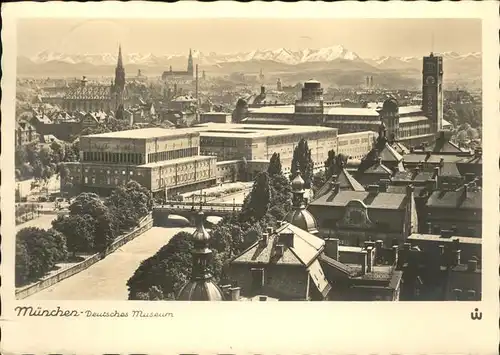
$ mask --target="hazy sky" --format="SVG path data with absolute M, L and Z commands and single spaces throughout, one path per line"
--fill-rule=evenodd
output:
M 20 21 L 18 29 L 18 55 L 31 56 L 43 50 L 58 51 L 70 54 L 81 53 L 107 53 L 115 51 L 118 43 L 122 43 L 124 52 L 132 52 L 160 54 L 184 54 L 191 48 L 206 52 L 226 53 L 262 49 L 274 49 L 282 47 L 294 50 L 298 49 L 327 47 L 339 44 L 363 57 L 388 55 L 399 56 L 419 56 L 429 53 L 433 47 L 435 52 L 454 51 L 460 53 L 477 52 L 481 51 L 481 21 L 476 19 L 299 19 L 219 19 L 210 20 L 202 19 L 129 20 L 81 19 L 62 20 L 34 19 Z

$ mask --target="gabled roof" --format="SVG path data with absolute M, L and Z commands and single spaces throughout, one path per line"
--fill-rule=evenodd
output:
M 316 194 L 318 197 L 327 193 L 331 191 L 333 187 L 332 188 L 332 183 L 335 182 L 339 183 L 339 190 L 361 191 L 365 191 L 364 187 L 344 168 L 342 168 L 339 174 L 334 182 L 333 180 L 335 176 L 330 177 L 326 182 L 319 190 Z
M 406 206 L 406 194 L 397 193 L 381 192 L 376 193 L 376 194 L 364 191 L 363 192 L 357 191 L 340 191 L 336 194 L 327 194 L 320 197 L 310 203 L 309 206 L 320 206 L 345 207 L 350 201 L 357 200 L 361 201 L 366 205 L 368 209 L 387 209 L 392 210 L 401 209 Z
M 85 86 L 79 86 L 67 92 L 64 99 L 79 99 L 100 100 L 109 100 L 111 96 L 111 86 Z
M 473 188 L 468 188 L 466 192 L 464 190 L 464 186 L 454 191 L 436 191 L 432 193 L 427 202 L 427 207 L 442 208 L 471 209 L 482 209 L 482 189 Z
M 286 223 L 277 229 L 273 235 L 268 236 L 268 241 L 265 246 L 258 241 L 233 259 L 230 263 L 257 264 L 297 265 L 309 266 L 318 256 L 320 252 L 324 247 L 324 240 L 288 223 Z M 275 246 L 282 243 L 279 240 L 281 233 L 288 233 L 293 234 L 293 247 L 284 246 L 284 251 L 282 256 L 277 256 Z
M 363 174 L 387 174 L 392 175 L 392 171 L 387 167 L 380 162 L 378 162 L 374 164 L 367 169 L 363 171 Z
M 392 146 L 387 143 L 386 143 L 383 148 L 379 153 L 378 155 L 384 162 L 389 161 L 399 162 L 403 159 L 402 155 L 397 152 Z

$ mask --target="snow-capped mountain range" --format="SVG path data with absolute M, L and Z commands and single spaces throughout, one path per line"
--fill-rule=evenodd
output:
M 283 64 L 294 65 L 305 63 L 326 62 L 340 60 L 364 62 L 376 67 L 389 67 L 411 65 L 421 62 L 422 57 L 399 57 L 387 56 L 375 58 L 362 58 L 354 52 L 340 45 L 317 49 L 290 50 L 285 48 L 222 54 L 211 52 L 207 54 L 193 49 L 193 58 L 201 65 L 210 65 L 226 63 L 257 61 L 271 61 Z M 115 65 L 117 60 L 117 53 L 87 54 L 71 54 L 48 51 L 43 51 L 28 59 L 33 63 L 40 64 L 51 62 L 60 62 L 71 64 Z M 130 64 L 149 66 L 163 65 L 171 61 L 181 60 L 187 57 L 187 53 L 183 55 L 157 55 L 150 53 L 145 54 L 135 53 L 128 53 L 124 50 L 123 57 L 125 65 Z M 477 60 L 481 58 L 481 53 L 460 54 L 453 52 L 440 53 L 446 61 L 458 61 Z

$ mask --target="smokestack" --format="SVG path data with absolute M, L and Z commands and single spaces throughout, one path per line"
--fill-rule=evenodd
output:
M 338 261 L 339 259 L 339 239 L 333 238 L 329 238 L 325 239 L 325 252 L 324 250 L 325 255 L 333 259 Z

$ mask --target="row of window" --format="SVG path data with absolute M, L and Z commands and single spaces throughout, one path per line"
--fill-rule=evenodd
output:
M 99 173 L 112 174 L 112 170 L 114 175 L 120 174 L 121 172 L 121 175 L 126 175 L 127 171 L 125 170 L 121 170 L 99 169 L 93 169 L 85 168 L 83 172 L 88 173 L 94 174 Z M 139 176 L 143 176 L 143 172 L 142 171 L 138 171 L 134 172 L 135 171 L 131 170 L 127 172 L 131 176 L 135 175 Z M 76 172 L 80 172 L 80 168 L 76 168 Z
M 145 162 L 143 161 L 144 157 L 143 154 L 135 153 L 122 153 L 100 152 L 83 152 L 83 161 L 90 162 L 88 161 L 95 162 L 101 162 L 121 164 L 142 164 Z
M 181 184 L 184 182 L 191 181 L 195 181 L 196 179 L 200 179 L 205 178 L 210 176 L 209 171 L 202 171 L 195 173 L 180 174 L 182 175 L 173 176 L 162 178 L 157 178 L 156 181 L 158 187 L 172 186 L 177 184 Z
M 167 151 L 151 153 L 148 154 L 148 162 L 151 163 L 155 162 L 172 160 L 182 158 L 196 156 L 198 155 L 198 147 L 192 147 L 190 148 L 184 148 L 176 150 Z

